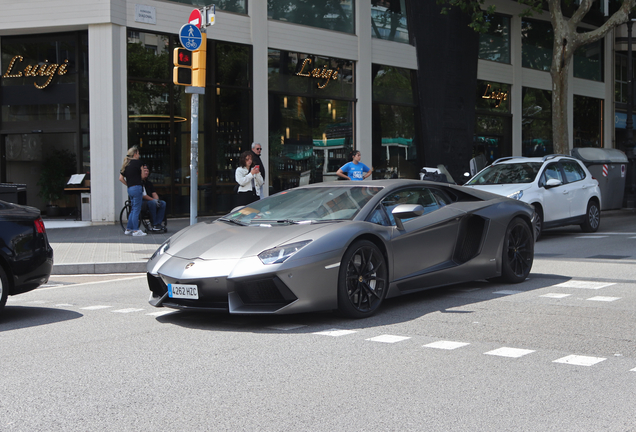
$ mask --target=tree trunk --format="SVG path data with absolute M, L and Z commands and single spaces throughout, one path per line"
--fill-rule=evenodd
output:
M 568 38 L 560 37 L 555 31 L 555 39 L 551 69 L 552 85 L 552 112 L 553 144 L 553 152 L 557 154 L 570 154 L 569 146 L 568 113 L 567 109 L 568 105 L 568 81 L 569 69 L 572 56 L 566 42 Z

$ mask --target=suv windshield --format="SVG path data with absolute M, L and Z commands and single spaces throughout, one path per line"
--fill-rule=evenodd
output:
M 346 187 L 320 187 L 296 189 L 292 189 L 255 202 L 237 211 L 225 216 L 222 220 L 234 222 L 241 224 L 272 223 L 292 223 L 304 221 L 318 221 L 351 220 L 370 199 L 380 191 L 382 187 L 358 186 L 348 186 Z
M 505 163 L 493 165 L 485 169 L 468 182 L 467 185 L 482 185 L 505 184 L 512 184 L 529 183 L 533 182 L 543 164 L 540 162 L 525 162 L 523 163 Z

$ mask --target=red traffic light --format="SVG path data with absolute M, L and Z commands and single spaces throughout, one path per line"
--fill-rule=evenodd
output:
M 174 56 L 173 61 L 175 66 L 179 66 L 190 67 L 192 66 L 192 51 L 182 48 L 174 48 Z

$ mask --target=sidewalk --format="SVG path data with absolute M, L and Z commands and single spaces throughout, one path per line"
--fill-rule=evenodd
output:
M 172 235 L 190 224 L 189 218 L 168 219 L 168 233 L 154 234 L 149 234 L 143 237 L 125 236 L 119 224 L 101 225 L 93 225 L 89 222 L 73 221 L 44 220 L 45 225 L 50 243 L 54 251 L 54 265 L 52 274 L 57 275 L 68 274 L 145 273 L 147 261 L 157 248 Z M 636 210 L 632 209 L 607 210 L 602 213 L 601 225 L 599 233 L 612 231 L 612 225 L 625 218 L 636 221 Z M 214 220 L 216 217 L 201 217 L 197 219 L 201 222 Z M 573 225 L 572 229 L 579 229 Z
M 52 275 L 71 274 L 122 273 L 144 273 L 146 269 L 146 262 L 158 247 L 169 237 L 190 224 L 189 218 L 168 219 L 168 233 L 150 234 L 143 237 L 125 236 L 119 224 L 95 225 L 88 222 L 65 220 L 44 220 L 49 241 L 54 251 L 54 264 Z M 200 222 L 212 220 L 212 217 L 199 217 Z

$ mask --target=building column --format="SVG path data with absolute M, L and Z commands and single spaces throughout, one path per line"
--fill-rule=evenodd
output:
M 126 27 L 108 23 L 104 24 L 89 25 L 88 32 L 89 90 L 90 157 L 91 191 L 91 216 L 94 223 L 114 223 L 125 200 L 125 188 L 118 180 L 119 171 L 127 148 L 127 114 Z
M 358 38 L 358 60 L 355 66 L 355 77 L 356 95 L 354 123 L 355 124 L 354 137 L 355 149 L 360 151 L 362 155 L 362 162 L 372 167 L 372 59 L 371 8 L 371 2 L 367 1 L 356 1 L 355 4 L 356 29 Z
M 268 33 L 267 2 L 260 0 L 254 0 L 249 2 L 249 8 L 251 20 L 251 32 L 253 52 L 253 68 L 252 72 L 253 86 L 253 122 L 254 142 L 261 143 L 263 150 L 261 154 L 261 159 L 265 167 L 266 173 L 264 192 L 265 197 L 269 195 L 269 183 L 271 179 L 271 172 L 269 164 L 269 131 L 268 94 Z

